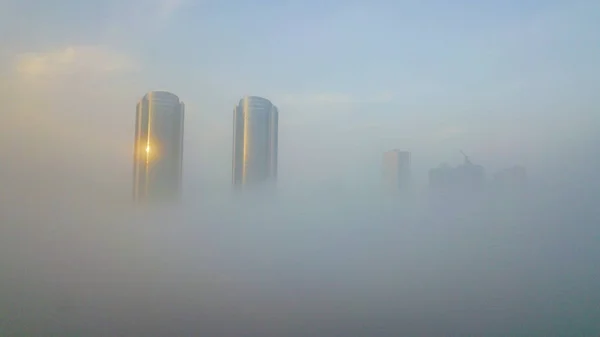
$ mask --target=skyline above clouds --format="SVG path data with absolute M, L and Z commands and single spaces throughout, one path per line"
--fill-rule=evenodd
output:
M 423 180 L 427 169 L 444 161 L 459 162 L 461 148 L 492 170 L 519 163 L 535 169 L 544 166 L 553 149 L 578 145 L 599 123 L 597 89 L 600 83 L 598 23 L 592 14 L 599 6 L 593 1 L 492 1 L 484 4 L 429 2 L 290 2 L 280 3 L 236 1 L 224 2 L 187 0 L 55 2 L 4 0 L 0 28 L 7 33 L 0 56 L 4 102 L 9 101 L 5 137 L 12 144 L 33 131 L 39 142 L 57 142 L 52 151 L 74 155 L 83 149 L 94 149 L 105 167 L 126 176 L 129 172 L 135 102 L 147 91 L 161 89 L 176 93 L 186 104 L 186 180 L 200 184 L 227 184 L 230 175 L 231 109 L 244 94 L 265 96 L 281 109 L 281 181 L 336 179 L 342 181 L 377 180 L 381 153 L 391 148 L 405 148 L 414 152 L 415 169 Z M 312 171 L 299 168 L 305 162 L 315 167 Z M 75 139 L 81 150 L 70 148 Z M 101 139 L 110 129 L 110 139 Z
M 0 299 L 0 335 L 156 335 L 261 336 L 496 335 L 500 336 L 599 335 L 600 297 L 599 194 L 600 146 L 600 3 L 596 0 L 520 0 L 457 1 L 228 0 L 0 0 Z M 182 203 L 131 208 L 135 105 L 150 90 L 170 90 L 186 104 Z M 244 95 L 264 96 L 279 109 L 278 186 L 276 195 L 231 194 L 232 110 Z M 424 195 L 428 170 L 442 163 L 456 165 L 464 161 L 461 150 L 490 176 L 498 170 L 518 165 L 527 167 L 527 189 L 491 188 L 480 194 Z M 396 148 L 410 151 L 416 194 L 393 197 L 379 193 L 383 152 Z

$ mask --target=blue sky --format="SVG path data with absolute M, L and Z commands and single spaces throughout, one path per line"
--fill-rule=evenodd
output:
M 600 53 L 600 4 L 593 0 L 555 1 L 246 1 L 144 0 L 74 1 L 6 0 L 0 4 L 0 27 L 3 47 L 0 56 L 4 84 L 12 89 L 13 115 L 32 117 L 35 103 L 55 113 L 52 126 L 48 121 L 38 124 L 49 134 L 60 133 L 66 142 L 56 148 L 66 147 L 74 137 L 105 152 L 115 171 L 128 175 L 128 155 L 135 101 L 150 89 L 167 89 L 177 94 L 187 103 L 186 164 L 189 179 L 226 185 L 230 172 L 231 108 L 245 94 L 264 95 L 281 108 L 281 171 L 283 181 L 377 181 L 381 152 L 396 147 L 412 150 L 416 168 L 423 178 L 426 169 L 443 161 L 460 162 L 459 149 L 463 149 L 492 170 L 520 163 L 529 167 L 544 166 L 555 150 L 591 141 L 599 123 Z M 114 148 L 108 148 L 98 140 L 107 128 L 114 136 Z M 28 94 L 40 98 L 26 104 L 14 99 Z M 80 129 L 78 137 L 67 125 L 77 122 Z M 17 130 L 15 116 L 8 128 Z

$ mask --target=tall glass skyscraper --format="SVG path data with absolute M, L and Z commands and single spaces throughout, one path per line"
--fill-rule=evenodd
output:
M 136 115 L 134 150 L 133 179 L 133 197 L 135 201 L 160 200 L 178 200 L 181 194 L 182 176 L 183 142 L 184 105 L 175 94 L 163 91 L 153 91 L 146 94 L 137 104 Z
M 275 181 L 277 176 L 278 130 L 278 109 L 267 99 L 254 96 L 246 96 L 240 100 L 239 104 L 234 108 L 233 117 L 233 148 L 232 171 L 232 182 L 234 186 L 239 187 Z

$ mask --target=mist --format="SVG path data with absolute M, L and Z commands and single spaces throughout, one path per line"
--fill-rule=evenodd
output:
M 344 144 L 321 138 L 317 153 L 342 153 L 334 169 L 319 170 L 318 156 L 303 143 L 302 126 L 283 125 L 280 185 L 269 193 L 233 193 L 227 181 L 228 157 L 211 154 L 227 152 L 229 133 L 208 133 L 213 124 L 195 127 L 199 116 L 190 115 L 185 147 L 184 194 L 182 203 L 136 207 L 131 203 L 130 148 L 132 123 L 104 116 L 99 111 L 127 109 L 126 99 L 97 105 L 89 116 L 103 125 L 73 119 L 79 106 L 67 106 L 59 95 L 45 101 L 42 96 L 24 106 L 12 98 L 14 115 L 3 115 L 0 222 L 1 310 L 0 332 L 6 336 L 37 335 L 131 336 L 198 335 L 227 336 L 324 336 L 471 335 L 504 336 L 592 335 L 599 331 L 600 272 L 596 267 L 600 258 L 597 168 L 595 137 L 581 137 L 562 146 L 562 162 L 540 154 L 528 162 L 529 182 L 526 188 L 495 190 L 491 184 L 480 194 L 437 195 L 418 182 L 413 194 L 393 197 L 377 187 L 379 159 L 367 153 L 378 148 L 375 140 L 352 156 Z M 419 182 L 433 157 L 422 145 L 415 156 L 414 175 Z M 486 163 L 508 161 L 480 151 L 475 160 Z M 42 105 L 46 111 L 63 113 L 45 117 L 35 113 Z M 298 165 L 305 153 L 310 161 L 305 172 Z M 486 168 L 488 182 L 495 170 Z
M 589 0 L 540 2 L 485 1 L 478 4 L 430 2 L 289 2 L 285 4 L 197 1 L 67 1 L 11 0 L 0 3 L 0 89 L 0 336 L 600 336 L 600 208 L 599 65 L 598 2 Z M 182 203 L 137 206 L 132 203 L 132 159 L 136 102 L 149 90 L 172 91 L 186 104 Z M 246 94 L 266 97 L 280 109 L 277 188 L 269 192 L 233 193 L 231 188 L 232 108 Z M 445 162 L 454 167 L 463 161 L 462 151 L 486 171 L 486 185 L 483 191 L 440 193 L 430 189 L 427 172 Z M 397 148 L 411 152 L 411 194 L 391 195 L 381 188 L 382 153 Z M 493 173 L 519 164 L 527 169 L 527 185 L 503 189 L 493 184 Z
M 575 181 L 564 181 L 562 190 L 531 184 L 527 190 L 510 194 L 490 193 L 481 201 L 465 196 L 448 200 L 442 207 L 428 202 L 429 198 L 397 198 L 376 190 L 341 189 L 282 189 L 270 194 L 249 193 L 237 196 L 224 189 L 223 194 L 186 199 L 180 204 L 136 207 L 126 202 L 119 202 L 92 183 L 83 190 L 75 183 L 49 176 L 40 179 L 62 186 L 50 195 L 3 193 L 0 256 L 3 274 L 1 288 L 2 335 L 127 335 L 300 336 L 313 335 L 326 336 L 469 335 L 506 336 L 591 335 L 599 330 L 600 272 L 595 267 L 600 256 L 596 190 L 568 194 Z

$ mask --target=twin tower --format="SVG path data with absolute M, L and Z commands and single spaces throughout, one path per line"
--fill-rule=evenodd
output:
M 137 103 L 135 131 L 133 172 L 133 197 L 135 201 L 174 201 L 180 199 L 182 187 L 183 145 L 185 106 L 176 95 L 163 91 L 151 91 Z M 245 96 L 233 110 L 233 136 L 232 185 L 238 189 L 265 186 L 275 183 L 277 175 L 278 129 L 278 109 L 267 99 L 254 96 Z

